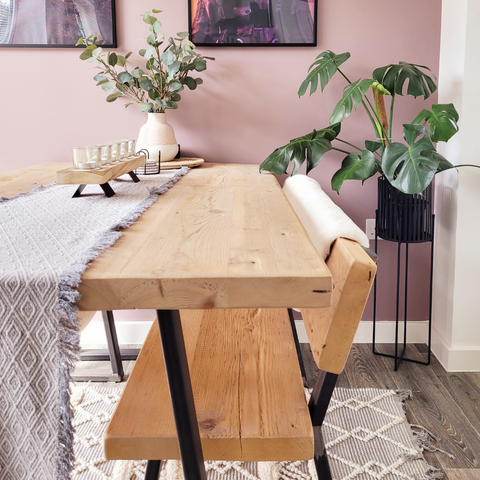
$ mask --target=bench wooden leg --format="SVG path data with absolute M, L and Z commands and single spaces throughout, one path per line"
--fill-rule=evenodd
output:
M 149 460 L 147 463 L 145 475 L 144 480 L 158 480 L 160 472 L 161 460 Z
M 198 425 L 196 415 L 183 334 L 179 310 L 157 310 L 157 316 L 163 351 L 165 365 L 178 440 L 180 454 L 183 467 L 185 480 L 206 480 L 206 475 Z
M 319 480 L 331 480 L 332 478 L 325 447 L 325 445 L 321 429 L 338 377 L 338 375 L 320 370 L 309 401 L 309 409 L 314 431 L 314 462 Z

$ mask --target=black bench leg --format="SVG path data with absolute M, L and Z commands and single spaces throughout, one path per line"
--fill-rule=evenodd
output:
M 319 479 L 324 480 L 330 480 L 332 479 L 321 428 L 338 378 L 338 375 L 320 370 L 314 387 L 311 396 L 309 403 L 309 409 L 314 431 L 314 461 Z
M 160 472 L 161 460 L 149 460 L 147 463 L 145 475 L 144 480 L 158 480 Z
M 157 310 L 157 315 L 169 388 L 172 404 L 179 447 L 184 473 L 185 480 L 206 480 L 206 475 L 198 425 L 196 415 L 182 328 L 179 310 Z
M 314 462 L 317 473 L 318 478 L 321 480 L 332 480 L 332 477 L 330 469 L 324 442 L 322 431 L 320 426 L 314 426 Z

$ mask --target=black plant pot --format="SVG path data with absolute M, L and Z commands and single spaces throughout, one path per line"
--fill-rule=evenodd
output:
M 432 204 L 432 184 L 430 184 L 422 194 L 406 194 L 401 192 L 392 186 L 385 177 L 378 177 L 378 205 L 376 223 L 377 236 L 385 240 L 398 242 L 417 243 L 432 241 L 433 233 Z

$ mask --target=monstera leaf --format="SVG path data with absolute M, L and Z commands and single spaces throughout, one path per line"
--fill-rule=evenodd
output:
M 432 105 L 432 110 L 423 109 L 413 121 L 412 124 L 418 124 L 425 120 L 430 126 L 430 137 L 433 142 L 443 141 L 446 142 L 459 130 L 458 123 L 459 116 L 453 104 L 449 104 L 436 104 Z
M 303 96 L 310 85 L 310 96 L 318 89 L 318 81 L 320 77 L 321 90 L 323 91 L 325 87 L 333 76 L 337 71 L 339 66 L 345 62 L 350 57 L 350 53 L 347 52 L 337 55 L 330 51 L 324 51 L 317 56 L 315 61 L 309 68 L 309 74 L 300 87 L 298 91 L 299 97 Z
M 336 124 L 318 131 L 315 130 L 309 134 L 292 140 L 286 145 L 278 148 L 271 154 L 267 158 L 260 166 L 260 172 L 267 171 L 281 175 L 286 173 L 288 167 L 290 162 L 294 161 L 294 168 L 291 175 L 297 173 L 302 164 L 307 160 L 307 173 L 319 163 L 325 153 L 332 149 L 331 141 L 340 133 L 340 124 Z
M 330 118 L 329 122 L 333 124 L 341 122 L 345 119 L 352 113 L 353 109 L 357 109 L 358 105 L 362 102 L 363 97 L 370 87 L 375 82 L 371 79 L 361 79 L 352 83 L 345 88 L 342 98 L 337 104 Z
M 408 80 L 407 94 L 415 97 L 422 96 L 426 99 L 436 90 L 436 85 L 433 79 L 425 73 L 420 70 L 420 68 L 430 71 L 429 67 L 403 62 L 397 64 L 393 64 L 378 68 L 373 73 L 373 78 L 380 83 L 392 94 L 403 95 L 404 84 Z
M 440 156 L 436 151 L 429 137 L 427 130 L 422 125 L 404 124 L 404 138 L 408 145 L 400 143 L 392 143 L 387 146 L 382 157 L 382 169 L 389 182 L 396 188 L 401 191 L 408 194 L 418 194 L 422 193 L 432 180 L 440 165 Z
M 349 179 L 360 180 L 365 180 L 377 172 L 377 167 L 374 154 L 368 150 L 363 150 L 361 154 L 355 153 L 351 153 L 345 157 L 339 170 L 333 175 L 331 182 L 332 189 L 338 193 L 339 192 L 344 181 Z

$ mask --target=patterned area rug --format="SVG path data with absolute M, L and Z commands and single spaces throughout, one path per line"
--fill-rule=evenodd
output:
M 324 423 L 323 431 L 332 474 L 334 480 L 424 480 L 441 478 L 440 473 L 428 465 L 423 457 L 414 433 L 406 421 L 401 398 L 393 390 L 365 389 L 336 389 Z M 142 480 L 145 472 L 145 461 L 106 461 L 103 454 L 103 433 L 122 391 L 122 385 L 111 386 L 87 384 L 73 387 L 72 402 L 75 411 L 74 424 L 76 431 L 74 448 L 76 457 L 73 480 Z M 208 480 L 317 480 L 313 462 L 210 462 L 206 462 Z M 160 480 L 183 480 L 183 475 L 179 461 L 169 461 L 162 464 Z

